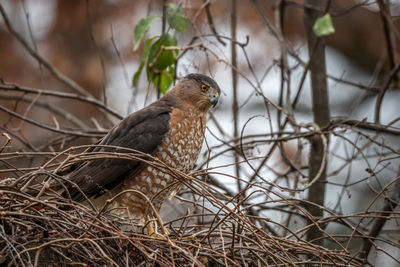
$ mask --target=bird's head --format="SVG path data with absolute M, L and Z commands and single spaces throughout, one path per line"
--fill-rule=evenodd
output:
M 185 103 L 189 103 L 198 108 L 202 111 L 206 111 L 212 106 L 214 107 L 218 102 L 221 91 L 217 83 L 211 78 L 205 75 L 201 74 L 197 74 L 193 73 L 188 75 L 181 79 L 175 87 L 171 91 L 179 96 L 178 97 L 185 101 Z

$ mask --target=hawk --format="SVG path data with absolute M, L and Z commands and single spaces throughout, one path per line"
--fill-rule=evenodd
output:
M 206 119 L 208 110 L 217 104 L 220 94 L 220 88 L 212 78 L 201 74 L 189 74 L 183 78 L 161 98 L 148 106 L 131 114 L 114 127 L 108 133 L 98 144 L 102 145 L 123 147 L 136 150 L 154 156 L 169 166 L 186 173 L 192 170 L 201 150 L 206 126 Z M 122 206 L 126 207 L 131 217 L 140 218 L 143 222 L 156 216 L 150 212 L 148 201 L 139 194 L 134 194 L 135 190 L 144 194 L 151 202 L 155 210 L 159 213 L 164 202 L 175 192 L 179 189 L 181 183 L 164 171 L 139 161 L 111 158 L 104 158 L 90 161 L 81 165 L 65 176 L 73 183 L 67 187 L 69 196 L 74 200 L 81 201 L 85 199 L 83 193 L 88 197 L 98 197 L 108 191 L 118 189 L 117 191 L 128 190 L 122 197 L 121 202 Z M 102 151 L 111 152 L 116 150 L 98 146 L 91 151 L 98 152 Z M 151 235 L 155 233 L 150 223 L 147 231 Z M 164 226 L 160 226 L 164 234 L 169 234 Z

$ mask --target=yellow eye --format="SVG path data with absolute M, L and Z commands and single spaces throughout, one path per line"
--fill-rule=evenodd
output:
M 201 89 L 203 92 L 207 92 L 208 91 L 208 87 L 207 86 L 203 84 L 202 86 L 201 84 Z

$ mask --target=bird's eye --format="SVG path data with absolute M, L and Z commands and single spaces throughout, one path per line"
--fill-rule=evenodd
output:
M 208 90 L 208 86 L 207 86 L 203 84 L 202 86 L 201 84 L 201 89 L 203 92 L 207 92 Z

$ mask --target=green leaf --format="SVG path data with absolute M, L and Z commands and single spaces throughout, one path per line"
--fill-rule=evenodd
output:
M 149 29 L 153 20 L 157 18 L 158 17 L 152 16 L 148 16 L 148 17 L 141 19 L 134 29 L 134 47 L 133 51 L 135 51 L 138 49 L 139 45 L 145 34 Z
M 150 39 L 146 40 L 144 49 L 141 57 L 140 64 L 138 69 L 135 73 L 133 77 L 132 84 L 134 86 L 136 86 L 140 75 L 145 64 L 147 56 L 148 56 L 150 48 L 150 46 L 154 38 L 148 38 Z
M 174 3 L 169 3 L 168 6 L 166 14 L 169 25 L 174 29 L 179 32 L 184 32 L 187 28 L 189 24 L 189 20 L 185 17 L 183 8 L 180 6 Z
M 171 76 L 161 75 L 161 79 L 160 90 L 162 94 L 165 94 L 173 82 L 173 78 Z
M 175 72 L 175 57 L 173 57 L 177 55 L 177 50 L 166 50 L 162 48 L 164 47 L 177 46 L 177 41 L 175 36 L 169 34 L 165 34 L 162 36 L 158 37 L 150 46 L 147 58 L 147 63 L 146 72 L 148 81 L 151 81 L 158 89 L 159 87 L 161 93 L 165 94 L 168 89 L 171 85 L 173 81 L 173 76 Z
M 162 74 L 157 74 L 153 80 L 153 83 L 157 88 L 159 85 L 160 91 L 163 95 L 164 94 L 166 93 L 168 89 L 171 85 L 173 83 L 173 79 L 171 74 L 163 72 Z
M 322 17 L 318 18 L 315 22 L 314 27 L 313 25 L 313 30 L 316 35 L 319 36 L 329 35 L 335 32 L 335 30 L 333 24 L 332 19 L 329 13 L 327 13 Z
M 174 59 L 173 50 L 164 50 L 163 51 L 162 46 L 166 47 L 171 46 L 175 46 L 177 45 L 177 41 L 175 37 L 174 36 L 169 34 L 166 34 L 162 36 L 155 42 L 154 42 L 150 49 L 147 62 L 148 66 L 148 68 L 154 68 L 159 71 L 161 71 L 165 69 L 169 66 L 173 64 L 174 64 Z

